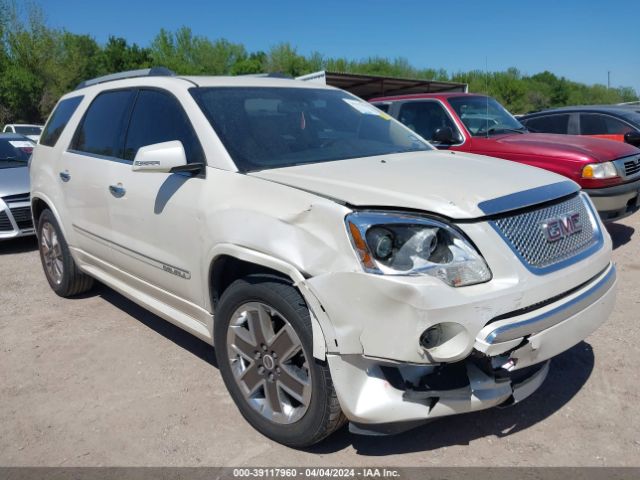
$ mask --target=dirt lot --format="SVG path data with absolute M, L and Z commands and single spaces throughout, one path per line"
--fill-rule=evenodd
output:
M 551 373 L 542 388 L 526 401 L 510 409 L 498 409 L 441 420 L 397 437 L 376 438 L 353 436 L 345 429 L 310 451 L 297 451 L 279 445 L 261 436 L 241 418 L 225 389 L 217 369 L 212 348 L 140 308 L 103 285 L 82 298 L 67 300 L 56 297 L 45 282 L 33 238 L 0 243 L 0 465 L 93 466 L 219 466 L 294 466 L 406 466 L 529 465 L 545 466 L 584 465 L 630 466 L 640 464 L 639 374 L 640 370 L 640 237 L 640 213 L 610 228 L 615 244 L 614 258 L 619 268 L 619 298 L 612 318 L 590 338 L 554 360 Z

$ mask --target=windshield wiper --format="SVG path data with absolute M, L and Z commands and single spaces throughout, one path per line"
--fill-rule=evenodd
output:
M 527 129 L 524 127 L 517 129 L 510 128 L 506 127 L 492 127 L 486 132 L 489 134 L 497 133 L 502 132 L 510 132 L 523 134 L 527 132 Z

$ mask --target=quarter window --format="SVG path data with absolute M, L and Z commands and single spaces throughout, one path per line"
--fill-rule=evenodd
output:
M 133 93 L 130 89 L 105 92 L 97 96 L 89 107 L 79 127 L 74 136 L 71 147 L 72 150 L 104 156 L 122 158 L 122 148 L 124 141 L 124 127 L 130 111 Z
M 182 107 L 172 95 L 154 90 L 141 90 L 137 98 L 127 134 L 124 159 L 133 160 L 139 148 L 144 146 L 175 140 L 181 141 L 189 163 L 205 163 L 204 155 L 196 135 Z
M 46 125 L 40 139 L 40 144 L 52 147 L 56 144 L 63 131 L 71 117 L 84 97 L 82 96 L 78 96 L 74 97 L 68 98 L 59 102 Z

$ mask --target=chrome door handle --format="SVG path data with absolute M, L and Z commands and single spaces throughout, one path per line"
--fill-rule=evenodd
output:
M 126 192 L 125 188 L 121 185 L 123 184 L 120 184 L 116 185 L 111 185 L 109 186 L 109 190 L 112 195 L 117 198 L 120 198 L 124 196 Z
M 65 171 L 59 173 L 59 176 L 62 181 L 66 183 L 67 182 L 71 179 L 71 176 L 68 171 L 65 170 Z

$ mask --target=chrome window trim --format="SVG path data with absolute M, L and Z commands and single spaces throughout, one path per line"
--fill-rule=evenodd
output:
M 100 160 L 104 160 L 123 164 L 132 165 L 133 161 L 131 161 L 117 157 L 109 156 L 102 155 L 88 152 L 80 151 L 72 149 L 66 149 L 67 153 L 75 154 L 76 155 L 88 157 Z

